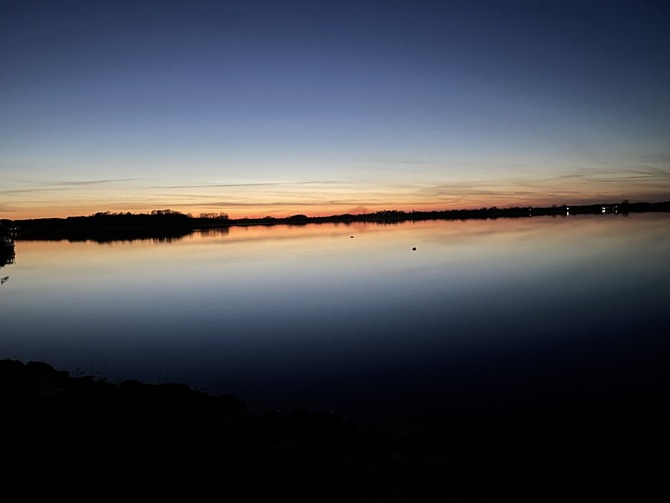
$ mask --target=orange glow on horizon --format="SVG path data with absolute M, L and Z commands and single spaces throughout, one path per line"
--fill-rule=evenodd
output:
M 309 217 L 325 217 L 346 214 L 358 215 L 387 210 L 394 210 L 407 212 L 420 211 L 472 210 L 495 207 L 501 208 L 522 207 L 548 207 L 554 205 L 571 205 L 613 203 L 619 202 L 623 199 L 611 198 L 577 198 L 557 200 L 553 198 L 537 198 L 533 199 L 497 201 L 474 199 L 461 200 L 452 204 L 440 204 L 433 202 L 393 203 L 383 203 L 352 205 L 337 204 L 325 205 L 307 205 L 298 202 L 294 207 L 283 205 L 275 207 L 262 204 L 255 206 L 251 205 L 236 209 L 203 207 L 170 204 L 134 205 L 122 208 L 112 204 L 106 206 L 104 203 L 94 207 L 89 205 L 75 206 L 64 205 L 42 206 L 24 209 L 18 209 L 8 212 L 0 212 L 0 219 L 19 220 L 50 218 L 62 218 L 93 215 L 100 212 L 146 214 L 153 210 L 168 209 L 195 216 L 205 213 L 225 213 L 233 220 L 248 218 L 252 219 L 269 217 L 284 218 L 294 215 L 303 214 Z M 667 199 L 649 198 L 630 201 L 660 202 Z

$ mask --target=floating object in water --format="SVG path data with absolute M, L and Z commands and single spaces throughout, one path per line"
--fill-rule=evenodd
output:
M 412 251 L 416 251 L 416 247 L 414 247 L 413 246 Z

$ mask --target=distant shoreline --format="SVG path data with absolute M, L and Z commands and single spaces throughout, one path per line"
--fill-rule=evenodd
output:
M 303 225 L 313 223 L 354 223 L 359 222 L 382 223 L 399 223 L 404 221 L 489 219 L 506 218 L 524 218 L 540 216 L 571 216 L 575 215 L 613 213 L 625 216 L 630 213 L 661 212 L 670 212 L 670 201 L 653 203 L 624 201 L 620 203 L 604 203 L 584 205 L 553 205 L 549 207 L 518 207 L 500 208 L 493 206 L 488 208 L 432 211 L 415 211 L 385 210 L 372 213 L 356 214 L 343 214 L 319 217 L 311 217 L 300 213 L 287 217 L 273 217 L 230 219 L 225 213 L 201 215 L 197 217 L 171 210 L 155 210 L 147 214 L 100 212 L 93 215 L 62 218 L 47 218 L 16 220 L 0 219 L 0 230 L 16 239 L 36 239 L 40 237 L 85 239 L 89 237 L 107 237 L 112 238 L 116 236 L 143 237 L 163 239 L 178 238 L 197 230 L 256 225 Z

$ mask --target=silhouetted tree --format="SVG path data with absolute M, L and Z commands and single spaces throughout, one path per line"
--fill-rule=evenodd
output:
M 206 219 L 227 220 L 229 220 L 229 216 L 227 213 L 223 212 L 219 212 L 217 213 L 213 212 L 209 212 L 207 213 L 201 213 L 199 214 L 199 218 Z

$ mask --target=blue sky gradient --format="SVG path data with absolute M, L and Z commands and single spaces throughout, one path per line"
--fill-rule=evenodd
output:
M 670 201 L 670 3 L 662 1 L 256 1 L 118 1 L 0 1 L 0 217 L 13 219 L 92 214 L 98 211 L 142 212 L 167 208 L 190 213 L 224 211 L 232 217 L 283 216 L 298 213 L 316 215 L 396 209 L 415 210 L 586 203 L 623 200 Z

